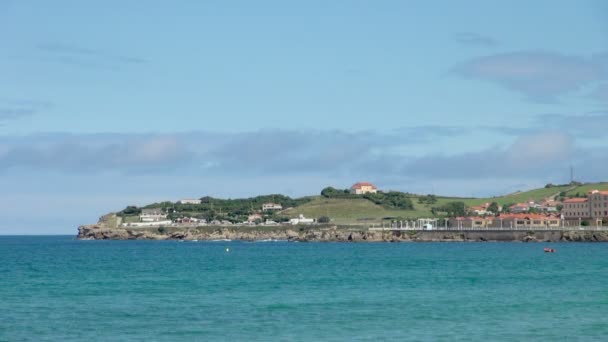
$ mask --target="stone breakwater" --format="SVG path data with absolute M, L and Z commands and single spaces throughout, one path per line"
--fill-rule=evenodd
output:
M 328 227 L 303 228 L 277 227 L 272 229 L 242 228 L 168 228 L 164 229 L 152 228 L 109 228 L 102 225 L 87 225 L 78 227 L 78 234 L 77 238 L 95 240 L 199 240 L 203 241 L 218 240 L 240 240 L 245 241 L 278 240 L 306 242 L 479 242 L 483 241 L 496 242 L 608 242 L 608 231 L 582 231 L 578 230 L 566 231 L 458 231 L 370 231 L 363 229 Z

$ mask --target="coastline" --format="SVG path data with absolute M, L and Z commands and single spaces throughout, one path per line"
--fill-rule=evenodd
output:
M 77 239 L 90 240 L 193 240 L 206 241 L 229 240 L 252 241 L 275 240 L 299 242 L 608 242 L 608 231 L 580 230 L 493 230 L 489 229 L 477 230 L 455 231 L 438 230 L 432 231 L 398 231 L 394 230 L 378 231 L 371 231 L 366 228 L 339 228 L 335 226 L 323 227 L 302 227 L 282 226 L 263 229 L 255 228 L 200 227 L 196 228 L 171 228 L 161 230 L 157 228 L 113 228 L 100 225 L 83 225 L 78 228 Z

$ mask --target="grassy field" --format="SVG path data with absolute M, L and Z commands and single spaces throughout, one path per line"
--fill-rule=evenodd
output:
M 567 192 L 567 195 L 572 196 L 573 196 L 577 193 L 579 193 L 579 195 L 584 196 L 588 191 L 595 190 L 608 190 L 608 182 L 601 182 L 603 183 L 584 184 L 586 185 L 579 186 Z
M 430 207 L 426 208 L 416 203 L 419 207 L 414 211 L 408 210 L 392 210 L 386 209 L 365 199 L 330 199 L 318 196 L 314 198 L 312 201 L 297 207 L 283 211 L 283 214 L 292 217 L 302 214 L 307 217 L 313 218 L 317 218 L 321 216 L 327 216 L 332 219 L 332 223 L 341 224 L 365 224 L 379 222 L 386 217 L 395 217 L 410 218 L 428 216 L 430 215 Z
M 535 189 L 527 191 L 519 192 L 514 193 L 498 197 L 490 198 L 461 199 L 450 199 L 453 200 L 462 201 L 469 205 L 477 205 L 489 202 L 496 202 L 501 205 L 512 203 L 526 202 L 531 200 L 535 201 L 539 201 L 558 194 L 571 188 L 570 186 L 555 186 L 557 187 Z
M 420 204 L 417 197 L 413 197 L 414 210 L 394 210 L 386 209 L 365 199 L 330 199 L 319 196 L 314 197 L 312 201 L 296 208 L 285 210 L 283 214 L 293 217 L 302 214 L 307 217 L 316 218 L 323 216 L 329 216 L 334 224 L 352 224 L 356 223 L 365 224 L 381 222 L 383 218 L 391 217 L 408 218 L 432 217 L 431 208 L 440 206 L 445 203 L 457 201 L 463 202 L 468 206 L 478 205 L 489 202 L 496 202 L 501 205 L 529 201 L 540 201 L 566 191 L 571 196 L 578 192 L 583 194 L 592 189 L 608 190 L 608 183 L 595 183 L 576 187 L 568 186 L 559 186 L 548 188 L 541 188 L 490 198 L 469 198 L 447 197 L 437 197 L 437 202 L 431 205 Z

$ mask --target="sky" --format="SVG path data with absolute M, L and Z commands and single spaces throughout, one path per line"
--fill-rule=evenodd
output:
M 68 1 L 0 0 L 0 219 L 0 234 L 75 234 L 78 224 L 91 223 L 107 212 L 156 201 L 209 196 L 228 198 L 280 193 L 292 196 L 315 195 L 325 186 L 345 188 L 358 181 L 371 181 L 381 189 L 460 196 L 492 196 L 570 180 L 570 165 L 574 167 L 576 180 L 590 182 L 608 179 L 608 2 L 599 0 L 477 1 L 266 1 Z

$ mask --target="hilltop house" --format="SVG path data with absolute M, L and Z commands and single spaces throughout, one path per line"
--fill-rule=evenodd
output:
M 142 209 L 141 213 L 139 216 L 141 222 L 154 222 L 161 221 L 167 218 L 167 214 L 164 214 L 160 208 L 154 208 L 152 209 Z
M 351 186 L 350 191 L 352 194 L 361 195 L 359 194 L 373 193 L 377 193 L 377 187 L 372 184 L 373 183 L 365 182 L 358 182 Z

